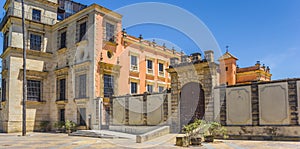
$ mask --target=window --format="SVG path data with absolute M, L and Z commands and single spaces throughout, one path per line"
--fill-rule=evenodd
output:
M 147 91 L 150 93 L 154 92 L 153 91 L 153 85 L 149 85 L 148 83 L 147 87 Z
M 138 89 L 137 87 L 137 83 L 135 82 L 131 82 L 131 94 L 136 94 Z
M 86 108 L 79 108 L 79 110 L 77 114 L 78 114 L 78 119 L 80 127 L 81 126 L 86 126 Z
M 111 97 L 114 93 L 114 77 L 111 75 L 104 75 L 104 97 Z
M 79 37 L 78 42 L 82 41 L 84 38 L 86 34 L 86 28 L 87 22 L 84 22 L 80 24 L 79 29 Z
M 39 10 L 33 9 L 32 12 L 32 20 L 35 21 L 39 21 L 40 23 L 41 19 L 41 11 Z
M 228 67 L 226 67 L 226 71 L 228 71 Z
M 3 42 L 4 40 L 3 47 L 3 52 L 7 49 L 8 45 L 9 40 L 8 42 L 9 38 L 9 36 L 7 35 L 9 35 L 7 31 L 4 35 L 4 39 Z
M 2 86 L 1 84 L 2 88 L 2 101 L 6 101 L 6 80 L 4 79 L 2 79 Z
M 64 122 L 65 122 L 65 109 L 59 109 L 59 121 Z
M 57 81 L 57 94 L 58 92 L 57 96 L 58 94 L 57 99 L 58 100 L 66 100 L 66 79 L 61 79 Z
M 60 36 L 60 50 L 62 48 L 66 48 L 66 38 L 67 32 L 65 31 L 61 33 Z
M 160 76 L 164 76 L 164 64 L 163 63 L 159 63 L 159 74 Z
M 147 72 L 149 73 L 153 73 L 153 64 L 152 60 L 147 60 Z
M 86 74 L 82 75 L 81 74 L 78 78 L 78 83 L 79 83 L 77 87 L 78 87 L 78 92 L 79 90 L 78 95 L 77 97 L 80 98 L 85 98 L 86 96 Z
M 106 25 L 106 40 L 111 42 L 115 42 L 114 32 L 115 30 L 115 26 L 112 24 L 107 22 Z
M 160 86 L 159 85 L 158 89 L 160 93 L 164 91 L 164 87 Z
M 41 101 L 41 81 L 33 80 L 27 80 L 27 100 L 34 101 Z
M 40 51 L 41 50 L 41 46 L 42 40 L 41 35 L 31 34 L 30 35 L 30 48 L 31 50 L 35 50 Z
M 138 70 L 138 68 L 137 65 L 138 67 L 137 62 L 137 56 L 135 56 L 131 55 L 131 70 Z

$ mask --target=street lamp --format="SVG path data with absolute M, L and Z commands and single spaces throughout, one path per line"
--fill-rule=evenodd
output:
M 22 26 L 23 42 L 23 91 L 22 108 L 22 136 L 25 136 L 26 134 L 26 106 L 27 92 L 27 88 L 26 71 L 26 52 L 25 37 L 25 19 L 24 12 L 25 14 L 24 5 L 24 0 L 21 0 L 22 6 Z

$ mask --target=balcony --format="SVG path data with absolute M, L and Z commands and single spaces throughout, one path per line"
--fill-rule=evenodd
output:
M 24 15 L 25 19 L 40 23 L 51 25 L 54 25 L 56 22 L 56 20 L 52 18 L 48 17 L 44 15 L 42 15 L 41 14 L 40 19 L 34 19 L 36 18 L 32 16 L 32 12 L 29 12 L 25 11 Z M 4 28 L 3 27 L 6 23 L 9 17 L 13 16 L 15 17 L 22 18 L 22 11 L 21 9 L 17 9 L 13 8 L 10 7 L 6 12 L 5 16 L 1 19 L 0 28 Z

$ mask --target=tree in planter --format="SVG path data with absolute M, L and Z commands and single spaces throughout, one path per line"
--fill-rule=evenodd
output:
M 184 126 L 183 128 L 183 132 L 187 133 L 186 134 L 187 140 L 189 145 L 191 143 L 193 145 L 201 145 L 202 131 L 203 133 L 202 128 L 203 124 L 205 124 L 205 121 L 204 120 L 200 120 L 196 119 L 194 122 Z
M 40 124 L 40 131 L 44 132 L 48 132 L 50 129 L 50 124 L 49 126 L 50 122 L 48 121 L 41 121 Z
M 65 123 L 65 127 L 68 134 L 74 131 L 75 131 L 76 125 L 76 123 L 72 121 L 67 120 Z
M 221 136 L 221 137 L 225 138 L 229 137 L 227 135 L 227 129 L 220 124 L 221 123 L 215 122 L 205 122 L 207 123 L 203 125 L 204 133 L 204 138 L 205 142 L 213 142 L 215 137 L 217 136 Z
M 65 122 L 61 121 L 56 122 L 54 124 L 54 128 L 55 128 L 57 132 L 65 132 Z

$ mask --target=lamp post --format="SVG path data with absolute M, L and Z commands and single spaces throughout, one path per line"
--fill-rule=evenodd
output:
M 23 91 L 22 108 L 22 136 L 25 136 L 26 134 L 26 106 L 27 92 L 27 88 L 26 71 L 26 52 L 25 37 L 25 19 L 24 12 L 25 14 L 24 5 L 24 0 L 21 0 L 22 6 L 22 25 L 23 41 Z

